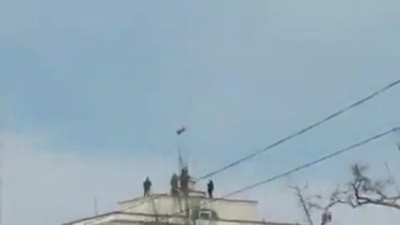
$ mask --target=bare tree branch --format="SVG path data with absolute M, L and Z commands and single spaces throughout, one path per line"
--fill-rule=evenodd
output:
M 295 186 L 290 188 L 294 190 L 299 202 L 299 203 L 303 210 L 305 214 L 307 220 L 310 225 L 316 224 L 313 222 L 312 211 L 315 209 L 319 211 L 321 211 L 321 219 L 319 224 L 321 225 L 325 225 L 332 221 L 332 216 L 330 211 L 329 211 L 334 205 L 338 203 L 338 202 L 333 201 L 335 200 L 334 198 L 330 198 L 328 204 L 324 205 L 315 201 L 315 199 L 320 200 L 322 200 L 322 196 L 318 195 L 311 196 L 306 198 L 302 190 L 307 188 L 307 186 L 306 185 L 303 189 L 297 186 Z
M 314 225 L 311 214 L 311 210 L 312 206 L 307 202 L 306 201 L 303 195 L 302 190 L 300 187 L 296 186 L 289 187 L 294 190 L 299 202 L 299 203 L 303 210 L 305 214 L 307 220 L 309 224 L 310 225 Z
M 365 174 L 368 168 L 364 165 L 355 164 L 351 168 L 352 170 L 353 180 L 349 183 L 345 189 L 340 191 L 333 195 L 335 201 L 339 203 L 350 205 L 351 207 L 355 208 L 367 205 L 372 205 L 388 207 L 400 210 L 400 193 L 396 193 L 394 194 L 387 190 L 387 188 L 393 186 L 393 183 L 391 179 L 382 180 L 374 181 Z

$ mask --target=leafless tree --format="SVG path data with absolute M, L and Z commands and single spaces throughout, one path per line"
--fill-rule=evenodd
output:
M 366 175 L 368 168 L 366 165 L 355 164 L 351 166 L 352 180 L 347 184 L 342 186 L 338 186 L 329 196 L 328 198 L 325 198 L 320 195 L 308 195 L 304 193 L 308 188 L 308 184 L 303 187 L 296 186 L 292 186 L 289 188 L 293 189 L 298 200 L 300 206 L 304 212 L 309 225 L 313 225 L 317 224 L 322 225 L 328 225 L 332 220 L 332 208 L 339 204 L 344 204 L 356 208 L 368 205 L 373 205 L 387 207 L 400 210 L 400 191 L 397 187 L 392 176 L 389 173 L 389 178 L 381 180 L 375 180 Z M 318 223 L 314 222 L 316 217 L 312 216 L 318 213 L 321 217 Z
M 354 164 L 351 168 L 353 178 L 344 188 L 338 189 L 333 193 L 331 197 L 333 202 L 345 204 L 349 205 L 354 208 L 369 205 L 383 206 L 400 210 L 400 192 L 396 191 L 394 181 L 390 178 L 382 180 L 374 180 L 367 176 L 366 173 L 368 167 L 364 165 Z
M 332 221 L 332 215 L 330 211 L 330 209 L 339 202 L 332 201 L 335 199 L 334 198 L 330 198 L 328 199 L 328 203 L 325 204 L 321 203 L 323 197 L 319 195 L 306 196 L 303 191 L 308 188 L 308 184 L 302 188 L 298 186 L 292 186 L 289 188 L 293 189 L 301 207 L 305 214 L 308 224 L 311 225 L 318 224 L 315 223 L 312 215 L 316 210 L 320 216 L 321 216 L 319 224 L 322 225 L 326 225 Z
M 312 207 L 310 207 L 310 206 L 306 200 L 304 195 L 303 192 L 302 188 L 301 188 L 297 186 L 291 186 L 290 188 L 294 190 L 295 194 L 298 199 L 299 204 L 304 212 L 308 223 L 310 225 L 314 225 L 314 223 L 311 214 Z M 304 187 L 303 189 L 307 188 L 308 187 Z

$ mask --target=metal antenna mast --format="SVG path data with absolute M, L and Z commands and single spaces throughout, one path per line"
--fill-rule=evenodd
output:
M 98 203 L 96 195 L 93 200 L 94 200 L 93 204 L 94 210 L 94 215 L 97 216 L 98 214 Z
M 182 148 L 179 138 L 182 134 L 186 132 L 187 128 L 184 126 L 183 125 L 180 129 L 176 130 L 176 133 L 178 137 L 177 147 L 178 155 L 179 172 L 185 167 L 184 162 L 182 155 L 182 154 L 181 150 L 182 151 L 181 147 Z

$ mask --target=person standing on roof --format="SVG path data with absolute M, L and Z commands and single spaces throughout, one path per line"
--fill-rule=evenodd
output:
M 179 192 L 178 191 L 178 185 L 179 179 L 176 173 L 175 172 L 171 178 L 171 183 L 170 181 L 171 187 L 171 195 L 173 196 L 177 196 Z
M 145 181 L 143 183 L 144 193 L 144 197 L 149 196 L 150 194 L 150 192 L 152 184 L 148 176 Z
M 207 185 L 207 189 L 209 197 L 209 198 L 213 198 L 214 184 L 212 180 L 209 180 L 208 184 Z
M 180 181 L 180 185 L 181 189 L 185 196 L 186 195 L 187 195 L 189 191 L 189 185 L 190 177 L 187 167 L 185 167 L 181 170 Z

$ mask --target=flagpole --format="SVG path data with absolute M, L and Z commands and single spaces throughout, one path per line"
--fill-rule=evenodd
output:
M 181 151 L 181 147 L 179 141 L 178 142 L 177 146 L 178 158 L 178 172 L 179 172 L 183 169 L 184 165 L 183 164 L 183 160 Z
M 183 168 L 185 167 L 184 162 L 182 155 L 182 149 L 181 138 L 182 134 L 186 132 L 186 127 L 184 126 L 183 125 L 180 129 L 176 130 L 177 138 L 177 142 L 178 160 L 178 166 L 179 172 L 178 170 L 179 174 Z

